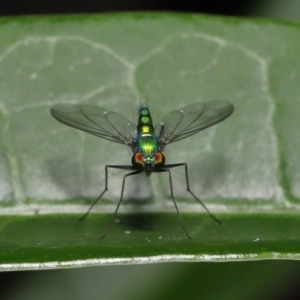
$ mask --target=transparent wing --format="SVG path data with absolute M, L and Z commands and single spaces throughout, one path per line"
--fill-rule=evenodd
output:
M 234 107 L 230 102 L 222 100 L 218 100 L 205 103 L 197 103 L 186 106 L 181 109 L 172 112 L 167 115 L 158 122 L 156 128 L 156 133 L 159 137 L 163 145 L 165 145 L 181 140 L 199 132 L 204 129 L 224 120 L 232 114 Z
M 54 118 L 60 122 L 69 126 L 89 133 L 104 139 L 114 142 L 131 146 L 134 142 L 136 134 L 136 126 L 123 116 L 113 112 L 109 112 L 102 108 L 96 106 L 86 105 L 58 104 L 51 107 L 51 113 Z

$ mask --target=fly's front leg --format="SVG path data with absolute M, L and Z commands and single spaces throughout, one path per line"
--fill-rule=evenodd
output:
M 122 186 L 120 199 L 118 204 L 116 208 L 111 222 L 107 230 L 99 239 L 103 239 L 109 232 L 114 223 L 115 218 L 117 214 L 117 212 L 121 203 L 123 199 L 124 190 L 125 184 L 125 180 L 128 176 L 135 175 L 140 173 L 140 171 L 136 171 L 129 173 L 125 175 L 124 174 Z
M 87 217 L 90 212 L 94 206 L 102 197 L 108 189 L 108 168 L 113 168 L 127 170 L 133 170 L 133 166 L 127 165 L 129 166 L 115 165 L 106 165 L 105 168 L 105 188 L 101 194 L 97 197 L 91 205 L 88 210 L 83 216 L 78 219 L 78 222 L 82 221 L 85 217 Z
M 158 172 L 168 172 L 169 176 L 169 180 L 170 186 L 171 197 L 176 209 L 177 213 L 178 216 L 182 227 L 185 233 L 190 240 L 191 238 L 191 237 L 188 233 L 183 222 L 181 217 L 179 211 L 178 207 L 173 194 L 173 189 L 172 182 L 171 171 L 167 169 L 163 169 Z

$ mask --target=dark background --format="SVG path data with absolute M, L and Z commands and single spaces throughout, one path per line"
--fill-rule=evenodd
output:
M 134 281 L 139 275 L 155 272 L 161 273 L 166 271 L 184 273 L 182 277 L 170 279 L 166 287 L 166 299 L 172 296 L 183 296 L 183 291 L 189 290 L 189 286 L 196 278 L 201 281 L 201 277 L 211 278 L 212 290 L 218 287 L 219 281 L 233 289 L 236 284 L 240 284 L 239 279 L 251 269 L 253 273 L 253 282 L 246 282 L 244 296 L 249 295 L 245 299 L 250 299 L 249 294 L 255 294 L 251 289 L 255 289 L 263 291 L 257 299 L 300 299 L 300 262 L 295 261 L 277 262 L 268 261 L 268 262 L 223 263 L 171 264 L 164 264 L 148 266 L 133 266 L 99 267 L 69 270 L 32 271 L 14 272 L 0 272 L 0 299 L 84 299 L 79 295 L 72 295 L 72 285 L 82 282 L 84 291 L 86 288 L 86 299 L 105 299 L 105 295 L 98 294 L 99 298 L 92 294 L 96 292 L 97 288 L 103 292 L 108 288 L 119 289 L 122 281 L 120 274 L 131 276 L 132 280 L 132 288 L 136 289 Z M 171 2 L 156 0 L 142 1 L 122 0 L 96 1 L 88 0 L 82 1 L 76 0 L 52 1 L 0 0 L 0 16 L 69 14 L 96 13 L 122 11 L 171 11 L 216 14 L 222 15 L 256 17 L 266 17 L 295 20 L 300 20 L 300 0 L 252 0 L 170 1 Z M 263 280 L 255 280 L 256 274 L 265 269 L 270 269 L 270 274 Z M 206 287 L 202 287 L 198 295 L 189 294 L 187 299 L 200 299 Z M 115 273 L 110 280 L 107 274 L 111 273 L 112 267 Z M 182 293 L 175 288 L 182 285 Z M 110 286 L 103 287 L 108 280 Z M 90 282 L 85 287 L 84 282 Z M 99 278 L 95 284 L 95 278 Z M 157 284 L 153 280 L 153 285 Z M 122 297 L 118 299 L 126 299 Z
M 139 0 L 135 1 L 131 0 L 114 0 L 104 1 L 88 0 L 82 1 L 78 0 L 52 1 L 32 1 L 16 0 L 12 1 L 6 0 L 2 0 L 0 15 L 4 16 L 9 15 L 56 14 L 83 13 L 94 13 L 118 11 L 168 11 L 193 12 L 228 15 L 250 15 L 255 9 L 260 0 L 226 0 L 222 1 L 218 0 L 204 1 L 171 1 L 151 0 L 147 1 Z

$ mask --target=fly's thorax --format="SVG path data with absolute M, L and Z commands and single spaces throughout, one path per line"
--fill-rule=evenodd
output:
M 144 135 L 137 138 L 137 146 L 136 151 L 133 156 L 132 161 L 133 166 L 138 170 L 145 171 L 148 177 L 152 172 L 158 171 L 163 167 L 165 163 L 165 157 L 160 151 L 159 145 L 159 141 L 157 137 L 152 135 Z

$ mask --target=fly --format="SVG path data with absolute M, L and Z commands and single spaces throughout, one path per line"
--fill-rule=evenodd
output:
M 195 195 L 190 189 L 189 184 L 187 163 L 165 164 L 165 157 L 162 152 L 167 145 L 184 139 L 222 121 L 231 115 L 234 111 L 234 107 L 230 102 L 222 100 L 218 100 L 205 103 L 195 103 L 174 111 L 168 114 L 164 117 L 154 126 L 149 107 L 145 104 L 140 104 L 138 119 L 137 123 L 132 122 L 125 117 L 117 113 L 111 112 L 99 107 L 90 105 L 56 104 L 51 109 L 51 113 L 54 118 L 60 122 L 71 127 L 81 130 L 104 139 L 130 147 L 133 153 L 131 161 L 132 165 L 105 165 L 105 187 L 102 193 L 93 202 L 88 210 L 79 220 L 83 220 L 89 213 L 93 207 L 102 197 L 108 189 L 108 169 L 112 168 L 131 171 L 123 176 L 121 195 L 113 216 L 112 220 L 106 231 L 100 238 L 104 238 L 109 232 L 113 224 L 123 197 L 126 178 L 144 172 L 149 177 L 152 172 L 159 173 L 164 172 L 168 173 L 169 179 L 171 197 L 177 212 L 182 227 L 189 240 L 191 238 L 186 229 L 179 212 L 173 193 L 172 178 L 170 169 L 177 167 L 183 166 L 185 170 L 185 175 L 187 190 L 202 206 L 210 216 L 213 219 L 219 224 L 222 224 Z

